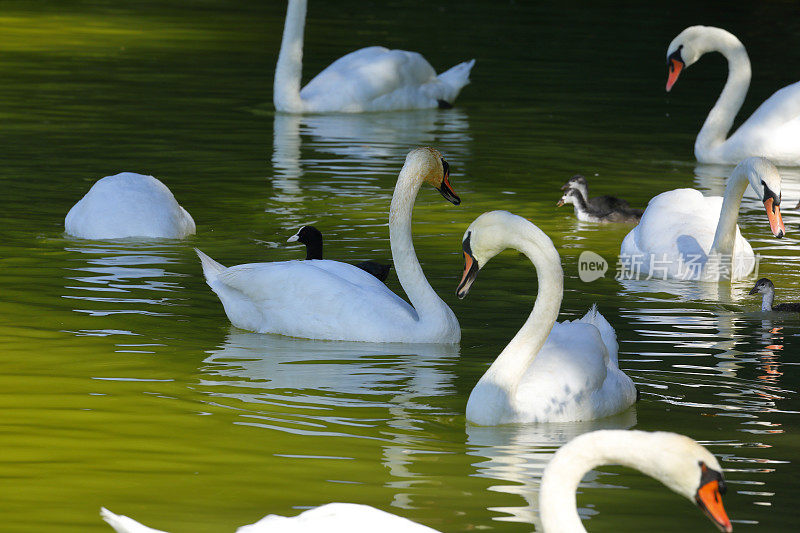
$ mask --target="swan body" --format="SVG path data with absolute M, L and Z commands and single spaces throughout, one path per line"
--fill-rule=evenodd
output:
M 600 465 L 618 464 L 636 469 L 662 482 L 670 489 L 696 503 L 720 530 L 731 533 L 732 527 L 722 503 L 722 496 L 727 490 L 720 465 L 715 457 L 703 447 L 688 437 L 674 433 L 621 430 L 599 430 L 578 436 L 560 448 L 545 468 L 539 494 L 542 526 L 545 533 L 586 533 L 576 509 L 576 491 L 581 480 L 588 471 Z M 294 517 L 268 515 L 258 522 L 238 528 L 236 533 L 315 533 L 323 531 L 330 533 L 437 533 L 434 529 L 365 505 L 345 503 L 331 503 L 305 511 Z M 103 508 L 100 515 L 119 533 L 165 533 L 142 525 L 128 517 L 117 515 Z
M 754 287 L 750 290 L 749 295 L 762 294 L 762 302 L 761 311 L 768 312 L 772 311 L 783 312 L 800 312 L 800 303 L 795 302 L 773 305 L 775 293 L 773 282 L 767 278 L 761 278 L 756 283 Z
M 800 165 L 800 81 L 782 88 L 761 104 L 755 112 L 731 135 L 727 137 L 748 90 L 751 78 L 751 66 L 746 50 L 742 44 L 734 35 L 720 28 L 704 26 L 692 26 L 684 30 L 670 43 L 667 53 L 669 72 L 667 91 L 671 90 L 683 69 L 693 64 L 705 53 L 718 51 L 728 60 L 729 75 L 723 91 L 703 124 L 695 143 L 695 156 L 700 163 L 733 164 L 749 156 L 765 156 L 778 165 Z
M 635 223 L 639 221 L 643 211 L 629 208 L 622 208 L 617 205 L 613 207 L 607 203 L 604 208 L 597 208 L 587 202 L 585 197 L 578 188 L 568 188 L 556 205 L 559 207 L 565 204 L 573 204 L 576 217 L 580 220 L 585 222 L 604 223 Z
M 275 108 L 279 111 L 293 113 L 309 112 L 314 113 L 382 111 L 450 107 L 463 87 L 469 83 L 469 75 L 475 60 L 463 62 L 437 76 L 432 66 L 418 53 L 373 46 L 354 51 L 338 59 L 317 75 L 301 90 L 303 38 L 307 6 L 307 0 L 289 0 L 282 42 L 275 74 L 273 97 Z
M 301 227 L 296 233 L 287 239 L 287 242 L 300 242 L 306 246 L 306 260 L 323 259 L 323 235 L 315 226 L 307 225 Z M 390 271 L 390 265 L 380 263 L 372 261 L 363 261 L 365 262 L 356 263 L 355 266 L 371 274 L 384 283 Z
M 196 232 L 194 221 L 187 211 L 179 205 L 172 193 L 163 183 L 154 177 L 128 172 L 124 172 L 119 174 L 102 178 L 95 183 L 81 200 L 72 207 L 65 218 L 65 230 L 67 234 L 86 239 L 112 239 L 132 237 L 170 238 L 183 238 Z
M 631 379 L 619 369 L 617 358 L 618 346 L 614 329 L 594 307 L 580 320 L 556 322 L 563 295 L 563 274 L 559 256 L 551 240 L 535 225 L 523 218 L 504 211 L 492 211 L 479 216 L 466 231 L 463 242 L 466 268 L 457 292 L 462 299 L 469 290 L 479 271 L 494 255 L 507 248 L 513 248 L 525 254 L 535 265 L 538 278 L 538 292 L 535 305 L 527 321 L 471 391 L 465 414 L 470 422 L 481 425 L 538 422 L 571 422 L 606 417 L 630 407 L 637 400 L 637 391 Z
M 246 264 L 226 268 L 198 250 L 207 283 L 219 297 L 232 324 L 241 328 L 261 333 L 274 333 L 305 338 L 376 342 L 454 343 L 460 341 L 460 328 L 454 313 L 437 295 L 426 279 L 414 252 L 411 236 L 411 217 L 414 200 L 423 181 L 433 185 L 451 202 L 458 204 L 460 200 L 451 189 L 449 182 L 449 168 L 439 152 L 431 148 L 418 148 L 409 153 L 402 169 L 393 195 L 389 218 L 390 236 L 393 260 L 397 275 L 413 306 L 404 301 L 373 276 L 353 265 L 327 260 L 293 261 Z
M 755 267 L 755 257 L 752 248 L 742 235 L 736 222 L 743 194 L 749 184 L 764 204 L 773 234 L 780 239 L 786 233 L 780 213 L 781 179 L 776 167 L 765 158 L 753 157 L 745 160 L 735 167 L 727 183 L 724 197 L 706 197 L 695 189 L 679 189 L 662 193 L 650 200 L 639 224 L 627 234 L 621 245 L 620 258 L 626 269 L 640 275 L 659 278 L 692 279 L 715 281 L 722 279 L 740 279 L 749 275 Z

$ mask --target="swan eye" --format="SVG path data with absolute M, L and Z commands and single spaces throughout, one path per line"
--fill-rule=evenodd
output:
M 682 64 L 686 64 L 683 60 L 681 55 L 681 51 L 684 45 L 679 45 L 679 47 L 667 58 L 667 62 L 669 66 L 671 71 L 674 69 L 674 65 L 673 65 L 671 60 L 676 60 Z

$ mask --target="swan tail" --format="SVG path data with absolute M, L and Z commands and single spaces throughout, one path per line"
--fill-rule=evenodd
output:
M 618 367 L 618 360 L 617 355 L 618 349 L 618 345 L 616 333 L 614 329 L 597 308 L 597 304 L 594 304 L 580 321 L 594 325 L 598 330 L 601 336 L 603 342 L 606 347 L 610 360 Z
M 450 89 L 447 94 L 445 100 L 451 104 L 459 94 L 462 88 L 470 82 L 469 76 L 472 68 L 476 61 L 473 59 L 460 63 L 446 71 L 436 77 Z
M 165 533 L 165 532 L 147 527 L 126 516 L 116 514 L 103 507 L 100 509 L 100 514 L 104 521 L 108 523 L 117 533 Z
M 195 250 L 202 264 L 203 272 L 207 282 L 210 282 L 217 278 L 220 273 L 226 269 L 225 266 L 217 262 L 195 247 Z

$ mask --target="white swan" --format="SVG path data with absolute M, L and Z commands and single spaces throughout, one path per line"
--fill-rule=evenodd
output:
M 720 530 L 731 533 L 732 526 L 722 503 L 722 496 L 726 491 L 726 486 L 718 460 L 703 447 L 689 437 L 673 433 L 620 430 L 599 430 L 576 437 L 557 451 L 544 471 L 539 498 L 544 533 L 586 533 L 576 509 L 576 491 L 581 480 L 588 471 L 598 466 L 616 464 L 634 468 L 662 482 L 670 489 L 696 503 Z M 332 503 L 308 510 L 294 517 L 269 515 L 258 522 L 238 528 L 236 533 L 299 533 L 303 532 L 392 533 L 437 533 L 434 529 L 365 505 L 342 503 Z M 115 514 L 102 507 L 101 516 L 119 533 L 165 533 L 144 526 L 127 517 Z
M 463 62 L 437 76 L 432 66 L 418 53 L 375 46 L 363 48 L 339 58 L 316 76 L 301 90 L 303 39 L 307 5 L 307 0 L 289 0 L 283 36 L 274 79 L 273 102 L 278 111 L 293 113 L 312 112 L 312 113 L 382 111 L 450 107 L 463 87 L 469 83 L 469 75 L 475 60 Z
M 726 140 L 727 135 L 744 100 L 751 80 L 751 67 L 747 53 L 743 45 L 734 35 L 720 28 L 704 26 L 692 26 L 684 30 L 670 43 L 667 53 L 667 60 L 669 71 L 666 90 L 670 91 L 684 68 L 694 64 L 704 53 L 718 51 L 727 59 L 729 71 L 728 78 L 723 90 L 700 130 L 695 143 L 695 157 L 702 163 L 734 164 L 748 156 L 765 156 L 778 165 L 800 165 L 800 81 L 782 88 L 761 104 L 755 112 Z
M 179 205 L 170 190 L 160 181 L 154 177 L 128 172 L 124 172 L 116 175 L 104 177 L 96 182 L 81 200 L 72 207 L 65 218 L 65 230 L 67 234 L 86 239 L 112 239 L 132 237 L 170 238 L 181 238 L 194 234 L 196 230 L 194 221 L 187 211 Z
M 534 307 L 528 319 L 472 390 L 465 413 L 469 421 L 481 425 L 492 425 L 520 422 L 563 422 L 587 420 L 609 416 L 630 407 L 637 399 L 637 391 L 631 379 L 618 368 L 616 335 L 612 327 L 594 307 L 581 319 L 556 323 L 563 295 L 563 273 L 559 255 L 549 237 L 530 221 L 505 211 L 493 211 L 481 215 L 468 227 L 463 240 L 465 271 L 457 290 L 458 298 L 466 296 L 480 269 L 495 255 L 508 248 L 519 250 L 533 262 L 538 275 L 538 292 Z
M 639 224 L 628 233 L 621 245 L 620 260 L 631 277 L 649 277 L 717 281 L 721 279 L 742 279 L 751 273 L 755 265 L 755 257 L 751 246 L 742 236 L 737 223 L 741 201 L 748 183 L 764 204 L 772 232 L 778 238 L 784 237 L 785 231 L 779 207 L 781 199 L 781 178 L 775 166 L 765 158 L 753 157 L 744 160 L 735 167 L 727 183 L 724 197 L 707 197 L 695 189 L 679 189 L 662 193 L 650 200 Z
M 722 470 L 716 458 L 703 447 L 689 437 L 673 433 L 620 430 L 601 430 L 581 435 L 560 448 L 545 469 L 542 480 L 539 502 L 542 523 L 545 533 L 586 533 L 576 509 L 576 490 L 580 481 L 589 470 L 601 465 L 618 464 L 636 469 L 662 482 L 670 489 L 696 503 L 721 531 L 729 532 L 733 529 L 720 499 L 726 490 Z
M 426 279 L 414 251 L 411 228 L 412 209 L 418 191 L 423 182 L 431 184 L 447 199 L 457 205 L 460 201 L 449 184 L 449 166 L 436 149 L 426 147 L 412 150 L 407 156 L 393 195 L 389 216 L 390 239 L 393 261 L 397 276 L 412 305 L 400 298 L 375 277 L 354 265 L 328 260 L 293 261 L 247 264 L 226 268 L 198 250 L 207 282 L 223 303 L 227 315 L 234 326 L 261 333 L 276 333 L 304 338 L 377 342 L 454 343 L 460 341 L 460 328 L 454 313 L 437 295 Z

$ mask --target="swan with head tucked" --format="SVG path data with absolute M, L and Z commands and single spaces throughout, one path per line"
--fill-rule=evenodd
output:
M 481 268 L 493 257 L 507 248 L 512 248 L 526 255 L 535 264 L 538 280 L 538 292 L 533 310 L 524 325 L 496 359 L 471 392 L 466 409 L 467 420 L 478 425 L 495 425 L 509 423 L 582 421 L 613 415 L 633 405 L 637 398 L 637 391 L 631 379 L 619 369 L 617 357 L 618 347 L 615 331 L 594 306 L 582 319 L 557 323 L 563 295 L 563 273 L 559 255 L 549 237 L 530 221 L 505 211 L 494 211 L 482 214 L 467 229 L 462 244 L 465 260 L 465 270 L 457 290 L 458 298 L 465 297 Z
M 692 26 L 681 32 L 670 44 L 667 51 L 668 75 L 666 90 L 670 91 L 683 69 L 693 64 L 705 53 L 718 51 L 727 59 L 729 72 L 727 81 L 716 103 L 708 115 L 697 137 L 695 144 L 695 156 L 700 163 L 733 164 L 749 156 L 765 156 L 778 165 L 800 165 L 800 81 L 782 88 L 761 104 L 757 109 L 731 136 L 727 137 L 736 116 L 744 101 L 751 79 L 751 67 L 747 53 L 743 45 L 734 35 L 720 28 L 705 26 Z
M 418 53 L 375 46 L 363 48 L 339 58 L 317 75 L 301 90 L 303 42 L 307 5 L 307 0 L 289 0 L 283 36 L 274 78 L 273 100 L 276 110 L 291 113 L 309 113 L 384 111 L 451 107 L 462 88 L 469 83 L 469 75 L 475 59 L 463 62 L 437 76 L 432 66 Z
M 740 279 L 748 276 L 755 266 L 755 256 L 751 246 L 742 236 L 737 223 L 741 201 L 748 184 L 763 203 L 774 237 L 781 238 L 786 233 L 780 212 L 781 192 L 781 178 L 777 169 L 769 160 L 759 157 L 751 157 L 737 164 L 727 182 L 724 197 L 707 197 L 695 189 L 679 189 L 662 193 L 650 200 L 639 224 L 628 233 L 621 245 L 620 260 L 627 270 L 643 276 L 679 279 L 697 279 L 707 281 L 718 281 L 722 279 Z
M 432 185 L 449 201 L 457 205 L 460 201 L 449 184 L 449 165 L 436 149 L 425 147 L 410 151 L 397 179 L 389 214 L 390 240 L 393 262 L 398 278 L 410 301 L 410 305 L 370 274 L 351 264 L 328 260 L 292 261 L 246 264 L 226 268 L 198 250 L 207 283 L 219 297 L 232 324 L 240 328 L 262 333 L 276 333 L 304 338 L 376 342 L 453 343 L 460 341 L 460 327 L 451 309 L 438 296 L 425 277 L 414 250 L 411 228 L 412 209 L 418 190 L 424 182 Z
M 541 519 L 544 533 L 586 533 L 576 509 L 576 491 L 581 480 L 588 471 L 602 465 L 621 465 L 636 469 L 660 481 L 673 491 L 695 503 L 721 531 L 732 532 L 732 526 L 722 502 L 726 487 L 721 468 L 716 458 L 702 446 L 688 437 L 674 433 L 621 430 L 600 430 L 580 435 L 559 449 L 545 468 L 539 495 Z M 433 529 L 366 505 L 346 503 L 330 503 L 305 511 L 294 517 L 269 515 L 256 523 L 238 528 L 236 533 L 299 533 L 303 532 L 394 533 L 437 533 Z M 125 516 L 117 515 L 102 507 L 100 516 L 119 533 L 165 533 L 144 526 Z
M 182 238 L 194 234 L 196 230 L 195 223 L 187 211 L 179 205 L 169 188 L 155 177 L 127 172 L 102 178 L 95 183 L 81 200 L 72 207 L 65 218 L 65 230 L 67 234 L 86 239 L 112 239 L 134 237 L 165 238 Z

